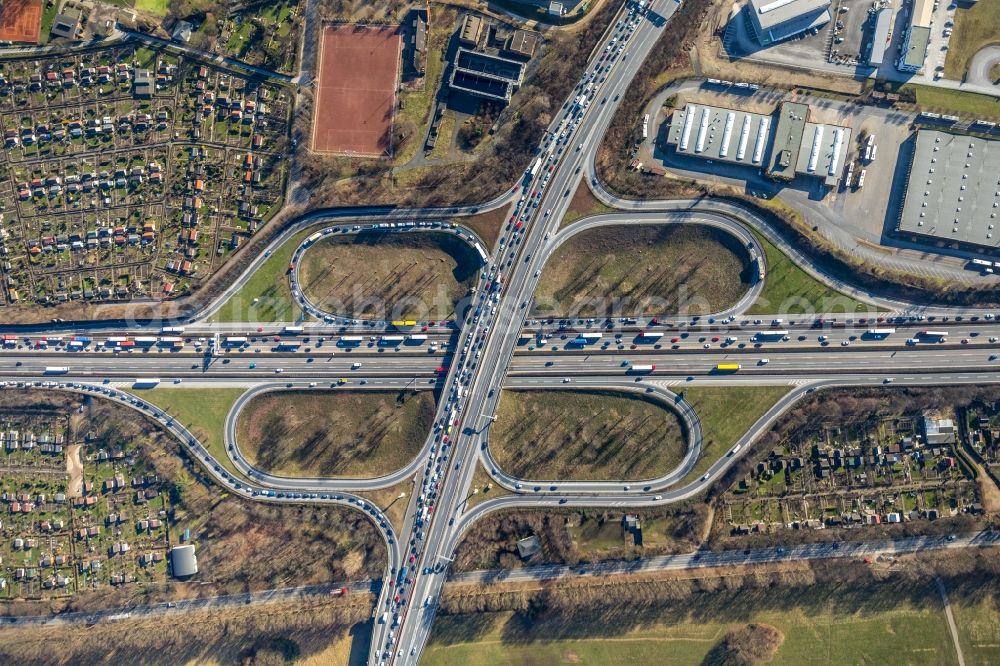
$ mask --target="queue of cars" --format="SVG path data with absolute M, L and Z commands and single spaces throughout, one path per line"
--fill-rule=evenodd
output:
M 448 470 L 448 451 L 452 444 L 453 429 L 458 426 L 473 377 L 472 373 L 482 358 L 490 329 L 498 315 L 505 282 L 504 271 L 511 268 L 531 217 L 540 213 L 539 209 L 546 187 L 550 184 L 557 164 L 569 145 L 600 85 L 605 79 L 615 60 L 624 55 L 625 44 L 639 23 L 636 7 L 632 7 L 628 17 L 618 22 L 614 36 L 594 64 L 586 71 L 577 87 L 580 93 L 572 103 L 568 102 L 558 125 L 546 133 L 538 157 L 526 172 L 520 195 L 498 241 L 494 261 L 487 260 L 480 276 L 480 286 L 465 321 L 466 325 L 455 351 L 455 368 L 444 393 L 447 397 L 435 426 L 435 439 L 418 480 L 420 492 L 412 519 L 407 565 L 393 573 L 394 594 L 387 599 L 382 621 L 391 624 L 386 637 L 376 654 L 380 664 L 387 664 L 394 654 L 402 658 L 405 648 L 395 645 L 395 629 L 404 619 L 416 572 L 407 568 L 418 564 L 424 548 L 426 532 L 433 517 L 441 487 Z M 443 572 L 442 563 L 424 563 L 423 574 Z M 542 219 L 551 218 L 552 208 L 542 213 Z M 433 598 L 429 595 L 423 606 L 431 606 Z M 409 645 L 411 655 L 417 649 Z

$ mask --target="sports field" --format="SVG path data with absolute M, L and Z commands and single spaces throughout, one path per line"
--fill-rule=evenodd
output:
M 25 42 L 37 43 L 39 39 L 42 9 L 42 0 L 4 0 L 0 5 L 0 41 Z
M 313 150 L 317 152 L 369 156 L 391 155 L 391 130 L 399 74 L 401 41 L 398 26 L 364 26 L 339 24 L 325 27 L 321 43 L 318 88 L 313 130 Z

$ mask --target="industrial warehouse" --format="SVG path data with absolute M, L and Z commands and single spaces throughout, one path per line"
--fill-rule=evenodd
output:
M 834 187 L 838 184 L 849 147 L 852 130 L 845 127 L 808 121 L 809 106 L 785 101 L 774 114 L 766 115 L 700 104 L 689 104 L 673 113 L 667 139 L 668 144 L 675 146 L 677 154 L 764 169 L 770 178 L 789 181 L 798 175 L 823 178 L 825 186 Z
M 956 249 L 997 251 L 1000 235 L 995 228 L 1000 210 L 1000 141 L 953 134 L 935 130 L 919 130 L 916 135 L 914 155 L 909 169 L 905 199 L 896 228 L 897 235 L 916 241 L 930 242 Z
M 763 47 L 789 38 L 807 31 L 820 28 L 831 20 L 830 8 L 831 0 L 751 0 L 745 5 L 749 24 L 756 40 Z

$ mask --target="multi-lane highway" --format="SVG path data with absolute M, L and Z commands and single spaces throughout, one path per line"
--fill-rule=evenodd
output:
M 38 336 L 59 331 L 116 337 L 159 328 L 164 322 L 70 322 L 19 328 L 0 352 L 0 388 L 53 388 L 104 396 L 148 415 L 177 437 L 217 482 L 251 501 L 334 503 L 354 507 L 369 514 L 386 539 L 389 567 L 376 606 L 370 661 L 374 664 L 416 664 L 433 624 L 437 600 L 458 540 L 475 520 L 493 511 L 527 507 L 660 505 L 704 493 L 800 396 L 823 387 L 999 382 L 1000 322 L 985 309 L 927 307 L 865 292 L 814 267 L 754 212 L 737 203 L 708 199 L 686 202 L 629 202 L 605 192 L 593 173 L 597 148 L 624 92 L 679 4 L 673 0 L 655 0 L 646 14 L 625 5 L 595 49 L 580 84 L 556 115 L 524 182 L 483 206 L 414 210 L 377 207 L 314 211 L 288 225 L 213 302 L 179 322 L 188 341 L 169 351 L 156 343 L 146 350 L 111 348 L 96 340 L 71 353 L 64 344 L 39 344 Z M 723 313 L 604 319 L 531 320 L 531 301 L 547 258 L 572 235 L 603 225 L 697 223 L 724 230 L 765 260 L 748 228 L 755 227 L 821 282 L 874 305 L 870 314 L 745 316 L 766 282 L 753 278 L 744 297 Z M 313 225 L 329 225 L 327 235 L 444 230 L 461 235 L 483 258 L 482 278 L 455 322 L 421 321 L 404 327 L 428 337 L 417 344 L 380 339 L 396 332 L 391 321 L 357 321 L 309 302 L 291 271 L 292 296 L 317 322 L 217 324 L 208 321 L 282 245 Z M 489 431 L 503 389 L 610 388 L 647 393 L 678 413 L 689 437 L 684 462 L 659 479 L 590 481 L 516 479 L 497 467 L 489 452 Z M 435 390 L 439 396 L 435 424 L 412 461 L 402 469 L 378 479 L 286 478 L 253 468 L 242 454 L 235 432 L 240 412 L 259 392 L 316 389 Z M 790 390 L 741 437 L 737 453 L 703 461 L 699 417 L 681 397 L 683 387 L 706 384 L 788 385 Z M 129 387 L 134 379 L 160 377 L 164 391 L 191 385 L 248 387 L 226 418 L 225 460 L 216 460 L 190 432 Z M 397 531 L 379 509 L 352 493 L 395 485 L 412 478 L 414 486 L 404 523 Z M 511 221 L 488 256 L 482 239 L 446 220 L 508 206 Z M 574 191 L 583 182 L 608 204 L 625 211 L 588 217 L 560 230 Z M 466 501 L 477 464 L 482 464 L 511 494 L 468 507 Z M 288 325 L 301 326 L 294 352 L 283 344 Z M 780 557 L 821 557 L 830 551 L 791 550 Z M 701 561 L 726 563 L 733 555 L 699 554 Z M 248 338 L 226 349 L 216 338 L 229 335 Z M 319 237 L 311 236 L 293 252 L 297 260 Z M 913 540 L 911 549 L 942 546 L 927 540 Z M 690 565 L 694 559 L 665 562 L 664 568 Z M 771 561 L 776 553 L 761 553 L 749 561 Z M 578 343 L 577 332 L 592 334 Z

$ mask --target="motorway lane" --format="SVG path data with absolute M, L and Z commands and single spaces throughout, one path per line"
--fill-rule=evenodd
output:
M 219 310 L 253 275 L 272 253 L 299 232 L 311 226 L 324 223 L 337 224 L 391 223 L 397 221 L 447 221 L 454 217 L 468 216 L 490 211 L 505 206 L 516 197 L 517 185 L 490 201 L 474 206 L 458 206 L 447 208 L 415 209 L 398 208 L 390 206 L 366 206 L 354 208 L 317 209 L 297 218 L 256 257 L 232 284 L 228 285 L 222 294 L 204 308 L 184 320 L 192 322 L 204 322 Z
M 488 325 L 474 320 L 468 330 L 474 340 L 482 331 L 481 345 L 476 348 L 478 366 L 467 382 L 459 427 L 476 432 L 488 423 L 488 415 L 494 413 L 500 393 L 497 389 L 513 353 L 532 291 L 529 276 L 541 269 L 540 253 L 530 254 L 542 245 L 545 235 L 552 236 L 567 209 L 587 151 L 565 152 L 539 205 L 531 214 L 519 247 L 511 257 L 503 243 L 499 243 L 494 267 L 505 274 L 506 280 L 499 303 L 490 307 Z M 458 526 L 456 516 L 461 512 L 476 465 L 479 437 L 462 434 L 456 438 L 454 451 L 455 467 L 446 477 L 435 512 L 436 520 L 432 520 L 427 532 L 427 547 L 421 552 L 420 567 L 433 567 L 451 555 L 450 541 Z M 643 18 L 626 46 L 629 57 L 616 59 L 603 88 L 593 93 L 593 103 L 583 118 L 580 129 L 568 142 L 588 145 L 602 136 L 594 131 L 602 122 L 594 120 L 603 114 L 610 118 L 609 112 L 655 42 L 664 23 Z M 417 573 L 414 580 L 410 611 L 399 632 L 400 659 L 390 658 L 391 663 L 415 664 L 425 644 L 433 622 L 443 576 L 437 573 L 426 575 Z M 652 10 L 667 18 L 678 6 L 671 0 L 653 0 Z M 597 102 L 597 97 L 607 95 L 608 104 Z M 448 524 L 442 520 L 442 512 L 449 516 Z M 455 349 L 463 349 L 462 342 Z
M 944 343 L 923 337 L 914 342 L 900 334 L 883 338 L 868 338 L 862 330 L 824 333 L 788 331 L 788 341 L 769 335 L 764 338 L 726 328 L 702 334 L 676 333 L 653 339 L 630 333 L 621 338 L 608 334 L 592 344 L 577 344 L 573 333 L 553 334 L 541 344 L 534 335 L 519 334 L 513 364 L 515 370 L 548 373 L 559 367 L 576 368 L 582 359 L 595 363 L 591 367 L 604 373 L 613 364 L 622 372 L 627 364 L 661 363 L 657 373 L 697 366 L 710 355 L 709 364 L 726 361 L 755 364 L 776 355 L 797 353 L 803 355 L 795 363 L 808 367 L 819 362 L 814 359 L 851 357 L 860 352 L 884 353 L 889 358 L 907 359 L 916 353 L 934 363 L 946 358 L 991 360 L 1000 350 L 1000 333 L 994 325 L 987 330 L 973 332 L 969 338 L 948 337 Z M 214 356 L 184 352 L 89 353 L 85 352 L 10 350 L 0 352 L 0 371 L 33 376 L 43 374 L 47 367 L 68 367 L 67 375 L 189 377 L 215 375 L 258 377 L 288 373 L 321 377 L 346 377 L 433 373 L 452 362 L 450 350 L 410 347 L 361 349 L 350 352 L 255 353 L 249 350 Z M 896 362 L 888 360 L 883 367 L 892 368 Z M 543 358 L 547 369 L 534 362 Z M 769 368 L 759 367 L 755 371 L 766 372 Z
M 268 473 L 253 466 L 242 454 L 237 436 L 238 415 L 253 398 L 264 393 L 301 390 L 307 386 L 300 384 L 271 383 L 256 386 L 239 397 L 228 412 L 225 428 L 225 447 L 227 456 L 236 468 L 247 477 L 266 487 L 299 489 L 313 491 L 370 491 L 392 486 L 411 478 L 421 465 L 436 440 L 437 432 L 431 431 L 420 451 L 406 466 L 380 477 L 351 478 L 345 477 L 285 477 Z M 433 389 L 435 385 L 411 380 L 385 380 L 377 385 L 365 386 L 370 389 L 419 390 Z

